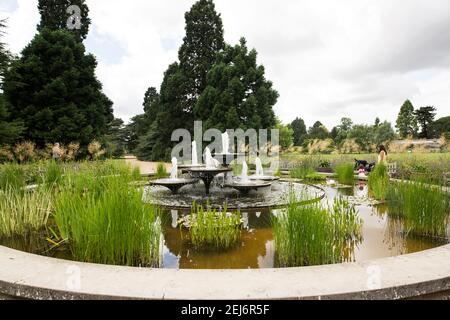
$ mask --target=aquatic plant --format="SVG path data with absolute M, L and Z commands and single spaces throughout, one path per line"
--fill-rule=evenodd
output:
M 241 215 L 239 211 L 228 213 L 226 206 L 223 210 L 209 209 L 205 209 L 202 205 L 198 205 L 194 203 L 189 218 L 189 222 L 187 226 L 189 228 L 190 240 L 194 246 L 200 249 L 208 249 L 213 248 L 227 249 L 236 245 L 240 239 L 241 233 Z
M 47 163 L 47 164 L 44 170 L 43 176 L 42 177 L 43 183 L 47 186 L 55 186 L 62 180 L 63 170 L 62 168 L 56 161 L 52 160 Z
M 135 266 L 158 266 L 160 257 L 159 253 L 161 233 L 160 213 L 158 207 L 142 203 L 143 189 L 134 187 L 129 184 L 134 180 L 130 170 L 127 174 L 100 177 L 91 172 L 85 172 L 69 175 L 62 186 L 56 200 L 54 218 L 62 239 L 67 242 L 73 255 L 77 260 L 89 262 L 111 264 Z
M 340 184 L 351 185 L 355 184 L 354 183 L 355 178 L 354 167 L 352 164 L 343 164 L 336 165 L 335 172 L 337 176 L 337 179 Z
M 0 189 L 0 237 L 25 236 L 32 231 L 37 231 L 45 227 L 52 209 L 52 204 L 53 194 L 51 190 L 44 188 L 39 188 L 36 190 L 25 191 L 9 185 L 6 189 Z
M 384 201 L 386 198 L 390 181 L 390 178 L 388 174 L 388 170 L 386 165 L 379 164 L 375 166 L 373 171 L 369 174 L 368 181 L 369 190 L 372 195 L 375 199 Z
M 406 231 L 411 234 L 434 237 L 446 237 L 447 226 L 449 221 L 450 208 L 449 203 L 449 196 L 442 186 L 437 186 L 429 183 L 425 177 L 414 181 L 404 182 L 398 182 L 389 187 L 388 196 L 387 196 L 390 214 L 399 217 L 403 217 L 405 221 Z
M 12 188 L 19 189 L 25 187 L 26 183 L 26 174 L 23 166 L 13 163 L 8 164 L 4 164 L 0 166 L 0 189 L 5 190 Z
M 164 163 L 158 163 L 156 171 L 155 178 L 160 179 L 167 178 L 169 175 L 166 169 L 166 167 Z
M 299 179 L 309 181 L 317 181 L 326 180 L 326 177 L 321 175 L 317 173 L 311 164 L 307 162 L 305 162 L 290 171 L 290 174 L 291 178 L 295 179 Z
M 292 191 L 289 195 L 289 205 L 284 212 L 272 218 L 277 260 L 279 265 L 283 267 L 288 267 L 339 263 L 351 259 L 354 246 L 362 240 L 361 231 L 362 223 L 355 208 L 343 199 L 336 199 L 331 206 L 316 202 L 301 205 Z

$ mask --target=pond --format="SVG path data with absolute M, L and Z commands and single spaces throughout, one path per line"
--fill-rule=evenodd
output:
M 162 215 L 161 255 L 160 268 L 199 269 L 230 269 L 271 268 L 278 267 L 275 249 L 274 235 L 271 224 L 272 216 L 280 213 L 284 209 L 275 209 L 261 208 L 259 209 L 242 209 L 243 228 L 240 239 L 237 245 L 229 249 L 216 249 L 200 250 L 195 248 L 189 240 L 189 233 L 187 229 L 181 228 L 178 224 L 179 219 L 189 214 L 189 210 L 183 209 L 175 210 L 165 209 Z M 368 197 L 368 187 L 363 181 L 352 187 L 334 187 L 327 184 L 319 185 L 325 192 L 325 199 L 320 201 L 329 201 L 337 197 L 344 197 L 354 204 L 362 221 L 362 232 L 363 240 L 352 249 L 346 261 L 361 261 L 412 253 L 444 245 L 450 242 L 448 239 L 414 236 L 406 234 L 403 220 L 396 218 L 390 218 L 388 206 L 384 204 L 375 204 Z M 64 246 L 57 249 L 50 249 L 51 245 L 45 238 L 46 232 L 30 234 L 26 238 L 0 239 L 0 244 L 11 248 L 47 256 L 73 260 L 70 251 Z

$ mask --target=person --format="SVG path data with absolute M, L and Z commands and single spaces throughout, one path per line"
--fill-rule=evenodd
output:
M 381 145 L 378 148 L 378 164 L 382 164 L 387 165 L 387 156 L 388 154 L 386 149 L 385 146 Z
M 61 159 L 62 151 L 59 143 L 55 143 L 52 149 L 52 156 L 53 160 L 57 161 Z

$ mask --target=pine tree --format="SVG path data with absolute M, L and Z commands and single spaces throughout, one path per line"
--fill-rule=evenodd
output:
M 11 55 L 7 49 L 5 44 L 0 41 L 0 146 L 7 144 L 13 144 L 21 135 L 24 130 L 22 123 L 17 121 L 15 122 L 8 121 L 9 115 L 7 105 L 2 92 L 3 88 L 3 78 L 7 70 L 7 68 L 11 60 Z M 6 20 L 0 20 L 0 39 L 4 33 L 3 29 L 6 28 Z
M 304 120 L 300 118 L 296 118 L 291 124 L 291 128 L 293 129 L 293 142 L 295 146 L 301 146 L 305 140 L 307 135 L 307 131 L 306 126 Z
M 84 0 L 39 0 L 38 7 L 39 12 L 41 15 L 41 19 L 38 27 L 38 31 L 42 31 L 45 27 L 51 30 L 69 30 L 75 35 L 77 40 L 81 41 L 86 39 L 91 22 L 89 15 L 89 9 Z M 79 12 L 68 10 L 70 6 L 77 6 L 80 10 L 79 14 L 80 20 L 79 19 L 80 26 L 76 26 L 77 21 L 74 18 Z M 70 27 L 70 30 L 68 27 L 68 23 Z
M 206 128 L 216 128 L 220 130 L 235 129 L 237 124 L 241 129 L 250 129 L 273 128 L 276 123 L 273 107 L 276 103 L 279 95 L 277 91 L 272 88 L 272 82 L 266 80 L 264 67 L 256 64 L 257 54 L 255 50 L 248 51 L 245 39 L 241 38 L 240 43 L 234 47 L 229 46 L 219 55 L 216 63 L 208 74 L 207 87 L 199 99 L 195 109 L 195 115 L 197 119 L 204 119 Z
M 428 107 L 423 107 L 415 111 L 415 113 L 414 113 L 421 128 L 420 138 L 430 139 L 431 137 L 431 126 L 434 121 L 436 114 L 436 108 L 435 108 L 431 106 L 426 106 Z
M 21 58 L 13 62 L 5 78 L 4 94 L 11 106 L 10 111 L 12 120 L 21 120 L 27 128 L 24 138 L 32 140 L 41 146 L 49 142 L 69 143 L 75 140 L 85 146 L 94 138 L 99 138 L 106 133 L 108 123 L 113 120 L 112 103 L 102 92 L 102 86 L 95 76 L 96 61 L 94 57 L 85 53 L 84 45 L 76 40 L 74 35 L 68 31 L 62 30 L 51 31 L 45 28 L 40 32 L 22 52 Z
M 412 104 L 408 99 L 402 106 L 396 122 L 396 127 L 398 130 L 401 138 L 406 138 L 409 136 L 413 136 L 413 137 L 417 136 L 418 128 L 417 124 L 417 120 L 414 113 L 414 108 Z
M 310 127 L 308 131 L 308 139 L 317 139 L 322 140 L 326 139 L 330 137 L 330 134 L 327 128 L 319 121 L 318 121 L 312 126 L 314 127 Z
M 224 49 L 225 46 L 223 34 L 223 26 L 220 14 L 216 12 L 214 4 L 212 0 L 198 0 L 185 15 L 186 25 L 186 35 L 184 38 L 183 43 L 179 51 L 180 68 L 187 80 L 185 96 L 186 102 L 185 108 L 187 112 L 192 112 L 197 99 L 206 87 L 207 75 L 215 61 L 217 53 Z

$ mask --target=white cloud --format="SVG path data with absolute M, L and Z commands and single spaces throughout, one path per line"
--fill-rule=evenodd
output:
M 242 36 L 246 37 L 249 46 L 257 49 L 260 61 L 266 68 L 267 78 L 273 81 L 281 96 L 275 110 L 283 121 L 289 122 L 298 116 L 303 117 L 309 126 L 318 119 L 331 128 L 344 116 L 353 118 L 355 122 L 370 123 L 378 116 L 393 122 L 403 101 L 409 97 L 416 106 L 431 105 L 438 107 L 439 116 L 450 115 L 450 2 L 446 0 L 375 1 L 365 0 L 285 0 L 278 2 L 266 0 L 216 0 L 216 9 L 222 14 L 226 41 L 233 44 Z M 97 55 L 99 62 L 97 73 L 104 86 L 106 94 L 114 101 L 116 116 L 127 119 L 142 112 L 142 101 L 145 90 L 150 86 L 159 87 L 166 67 L 177 59 L 177 51 L 184 35 L 184 14 L 195 1 L 165 0 L 88 0 L 93 23 L 87 44 L 90 51 Z M 33 36 L 39 19 L 36 7 L 37 0 L 18 0 L 14 10 L 4 11 L 0 15 L 10 17 L 8 42 L 13 52 L 19 52 Z M 108 40 L 108 49 L 101 47 Z

